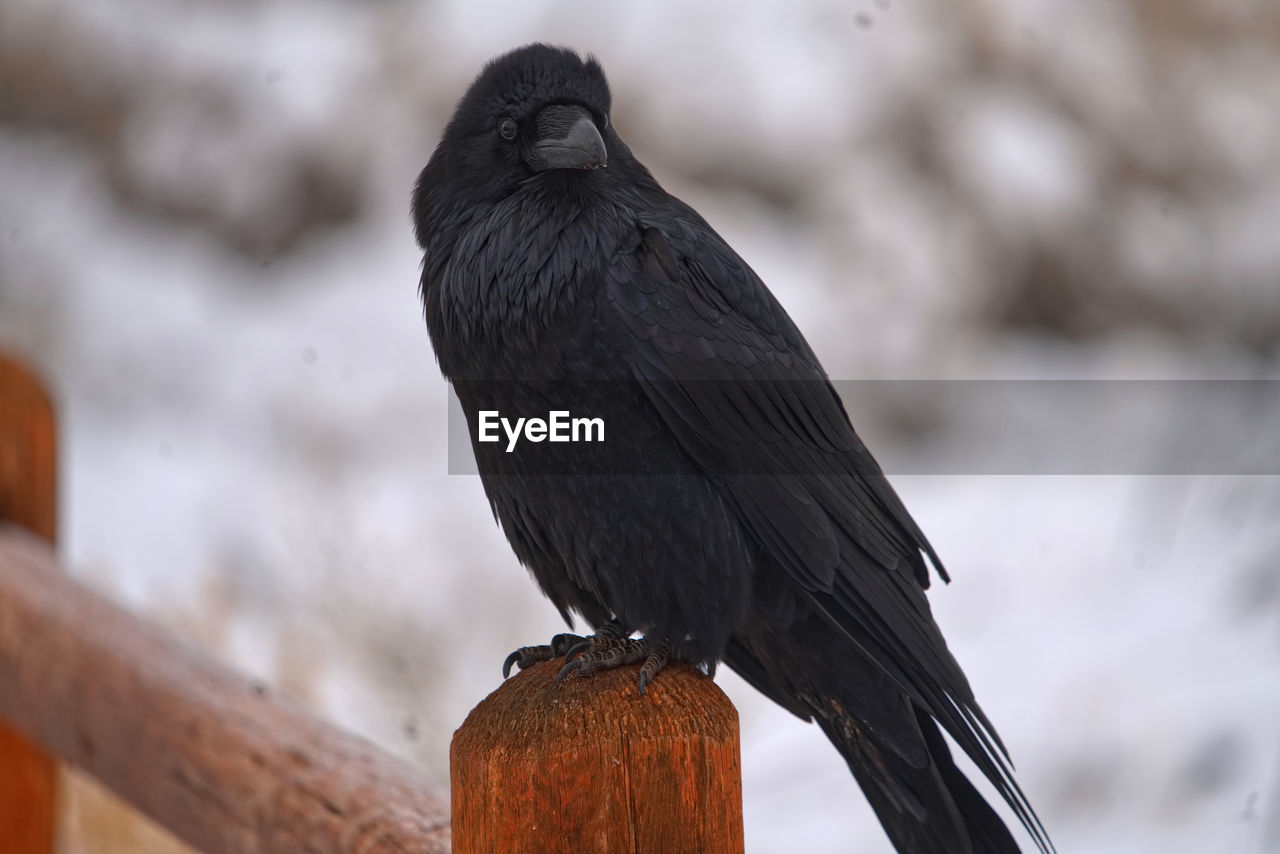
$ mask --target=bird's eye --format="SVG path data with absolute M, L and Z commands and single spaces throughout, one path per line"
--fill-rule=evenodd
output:
M 518 128 L 516 121 L 509 117 L 501 120 L 499 127 L 499 132 L 502 138 L 506 140 L 511 140 L 515 138 Z

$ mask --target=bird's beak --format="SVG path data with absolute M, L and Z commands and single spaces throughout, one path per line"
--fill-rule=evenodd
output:
M 554 105 L 543 108 L 536 116 L 536 140 L 531 148 L 527 159 L 531 167 L 538 171 L 558 169 L 572 169 L 587 170 L 601 168 L 607 165 L 607 154 L 604 141 L 590 113 L 582 107 L 573 105 Z

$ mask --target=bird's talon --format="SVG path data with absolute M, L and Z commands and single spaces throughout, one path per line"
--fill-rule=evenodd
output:
M 642 697 L 647 686 L 668 663 L 672 657 L 671 645 L 665 641 L 655 646 L 646 648 L 647 654 L 642 665 L 639 680 L 639 692 Z
M 564 657 L 568 660 L 573 659 L 591 648 L 593 645 L 592 639 L 582 639 L 565 650 Z
M 600 627 L 595 635 L 584 637 L 568 633 L 556 634 L 547 645 L 522 647 L 511 653 L 505 660 L 503 666 L 503 679 L 509 677 L 513 667 L 524 669 L 537 663 L 563 657 L 565 662 L 555 678 L 555 683 L 560 684 L 572 674 L 576 673 L 581 677 L 590 676 L 599 671 L 642 662 L 639 685 L 639 692 L 642 697 L 658 673 L 671 658 L 671 645 L 665 641 L 656 644 L 646 639 L 635 639 L 620 625 L 612 622 Z
M 559 672 L 555 680 L 555 684 L 560 685 L 573 671 L 582 669 L 581 659 L 574 659 L 567 662 Z
M 567 656 L 569 651 L 581 643 L 590 640 L 579 635 L 568 633 L 562 633 L 554 636 L 551 641 L 550 646 L 553 658 Z
M 550 646 L 526 646 L 513 651 L 505 660 L 503 666 L 503 679 L 509 678 L 513 664 L 522 670 L 542 661 L 548 661 L 555 657 L 554 652 Z

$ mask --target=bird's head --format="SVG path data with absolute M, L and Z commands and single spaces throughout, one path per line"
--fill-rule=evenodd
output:
M 547 173 L 581 173 L 606 167 L 609 159 L 609 127 L 610 93 L 601 68 L 592 57 L 585 60 L 570 50 L 538 43 L 516 49 L 489 62 L 461 99 L 414 191 L 414 211 L 422 243 L 424 218 L 430 215 L 432 196 L 478 201 L 499 199 L 529 179 Z

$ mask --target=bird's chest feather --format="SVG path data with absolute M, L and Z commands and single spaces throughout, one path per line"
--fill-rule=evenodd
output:
M 433 254 L 429 246 L 424 271 L 424 296 L 428 325 L 442 370 L 450 379 L 477 378 L 491 379 L 562 375 L 564 354 L 576 352 L 569 344 L 590 343 L 589 317 L 605 269 L 617 243 L 613 218 L 596 206 L 573 200 L 552 201 L 535 196 L 510 198 L 476 213 Z

